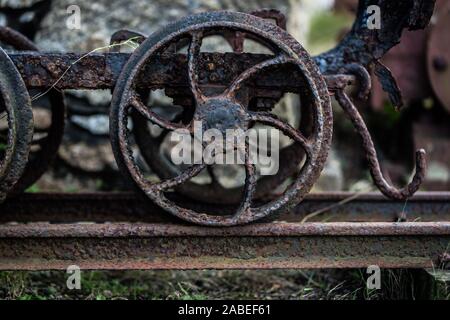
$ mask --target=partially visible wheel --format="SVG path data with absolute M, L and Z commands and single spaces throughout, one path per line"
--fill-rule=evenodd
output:
M 120 169 L 151 199 L 160 206 L 174 215 L 189 222 L 212 226 L 228 226 L 246 223 L 260 219 L 299 203 L 309 191 L 323 168 L 331 142 L 332 128 L 332 112 L 326 83 L 308 53 L 286 32 L 263 19 L 242 13 L 214 12 L 189 16 L 153 34 L 133 53 L 123 70 L 116 84 L 111 105 L 110 130 L 113 151 Z M 210 214 L 198 209 L 183 207 L 172 200 L 170 190 L 176 189 L 208 167 L 204 162 L 192 166 L 177 176 L 168 178 L 160 182 L 150 182 L 135 161 L 128 138 L 129 133 L 128 118 L 131 109 L 137 111 L 149 121 L 165 130 L 185 129 L 193 135 L 193 122 L 200 121 L 204 124 L 203 131 L 213 128 L 222 131 L 229 129 L 239 129 L 246 131 L 258 123 L 273 127 L 280 131 L 302 147 L 306 155 L 306 159 L 295 179 L 278 198 L 257 207 L 253 202 L 257 183 L 255 166 L 250 160 L 249 144 L 245 143 L 244 162 L 246 177 L 239 207 L 230 214 Z M 195 107 L 191 121 L 177 122 L 164 119 L 148 107 L 142 100 L 134 81 L 141 76 L 145 66 L 154 55 L 162 53 L 174 43 L 186 38 L 190 39 L 187 73 Z M 231 82 L 223 92 L 206 95 L 200 89 L 197 68 L 201 43 L 204 35 L 219 34 L 229 31 L 241 31 L 254 40 L 270 48 L 275 56 L 248 69 Z M 308 136 L 269 113 L 249 109 L 249 98 L 243 93 L 250 79 L 254 79 L 257 74 L 285 65 L 289 65 L 303 76 L 298 91 L 302 93 L 307 103 L 312 107 L 313 128 Z M 289 159 L 294 162 L 302 159 Z
M 3 201 L 22 175 L 25 169 L 27 163 L 30 146 L 33 134 L 33 119 L 30 98 L 26 87 L 17 69 L 7 54 L 0 47 L 0 105 L 2 106 L 0 110 L 0 119 L 6 120 L 5 140 L 0 146 L 0 202 Z
M 65 114 L 66 111 L 63 94 L 55 90 L 51 90 L 45 97 L 41 98 L 41 101 L 47 99 L 49 104 L 51 115 L 48 115 L 47 112 L 43 112 L 43 117 L 50 117 L 48 125 L 41 127 L 39 122 L 35 121 L 34 135 L 31 144 L 30 156 L 23 174 L 10 192 L 10 194 L 16 194 L 24 191 L 31 186 L 45 173 L 56 156 L 60 143 L 61 143 L 64 130 Z M 20 33 L 9 28 L 5 27 L 0 27 L 0 43 L 11 47 L 15 50 L 24 51 L 39 51 L 33 42 Z M 38 112 L 37 108 L 33 108 L 35 112 Z M 48 111 L 43 109 L 41 111 Z

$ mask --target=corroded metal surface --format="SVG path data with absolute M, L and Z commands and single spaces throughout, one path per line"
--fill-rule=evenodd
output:
M 61 142 L 64 130 L 65 114 L 65 107 L 63 94 L 55 90 L 51 90 L 48 95 L 51 111 L 51 123 L 49 127 L 44 129 L 34 130 L 35 136 L 31 143 L 31 152 L 24 171 L 21 177 L 14 186 L 10 193 L 21 193 L 36 182 L 46 171 L 55 157 L 59 146 Z M 16 50 L 31 51 L 39 51 L 33 42 L 21 34 L 7 27 L 0 27 L 0 44 L 5 44 L 11 46 Z
M 337 73 L 342 68 L 351 63 L 358 63 L 366 67 L 381 58 L 385 53 L 399 42 L 404 29 L 411 30 L 423 29 L 427 26 L 433 13 L 435 0 L 406 0 L 402 1 L 380 0 L 360 0 L 355 21 L 351 30 L 337 46 L 333 49 L 320 55 L 315 59 L 322 73 L 329 74 Z M 373 12 L 366 11 L 370 5 L 377 5 L 380 9 L 382 27 L 379 29 L 369 29 L 367 26 L 367 19 Z
M 281 29 L 263 20 L 247 14 L 224 12 L 215 12 L 189 16 L 151 35 L 132 55 L 123 69 L 115 87 L 111 107 L 110 124 L 111 140 L 115 157 L 121 171 L 126 173 L 148 197 L 163 208 L 179 218 L 195 223 L 212 226 L 244 224 L 262 218 L 299 202 L 313 185 L 323 167 L 331 141 L 332 125 L 332 116 L 327 87 L 316 66 L 304 49 L 291 36 Z M 202 130 L 209 128 L 237 128 L 247 131 L 252 122 L 261 122 L 276 128 L 303 146 L 307 156 L 305 164 L 296 179 L 281 197 L 259 207 L 251 207 L 256 185 L 255 166 L 250 163 L 249 146 L 245 148 L 246 181 L 242 201 L 238 209 L 231 215 L 222 216 L 212 215 L 179 206 L 168 198 L 165 192 L 189 180 L 206 168 L 205 164 L 194 165 L 178 176 L 158 183 L 149 182 L 134 161 L 130 148 L 127 123 L 129 111 L 131 107 L 138 111 L 149 121 L 167 130 L 185 129 L 193 133 L 193 121 L 203 122 L 206 126 Z M 143 71 L 149 60 L 173 43 L 182 38 L 190 39 L 188 54 L 188 81 L 195 103 L 195 111 L 190 124 L 173 123 L 163 119 L 148 108 L 142 101 L 135 90 L 135 81 Z M 307 139 L 297 130 L 268 114 L 249 111 L 246 100 L 238 93 L 248 79 L 270 67 L 291 64 L 297 67 L 304 79 L 303 83 L 314 114 L 314 130 Z M 202 38 L 207 34 L 214 34 L 224 29 L 244 31 L 272 50 L 276 56 L 261 62 L 246 70 L 233 80 L 222 93 L 207 96 L 200 88 L 198 63 Z M 226 116 L 226 121 L 217 122 L 214 115 L 218 112 Z
M 369 132 L 364 121 L 355 106 L 345 92 L 341 91 L 337 91 L 336 96 L 337 100 L 344 110 L 354 125 L 363 142 L 363 147 L 366 153 L 366 156 L 370 171 L 375 184 L 383 194 L 392 199 L 401 200 L 405 200 L 411 197 L 419 188 L 425 176 L 426 167 L 425 150 L 421 149 L 416 152 L 416 169 L 412 180 L 408 185 L 401 189 L 398 189 L 390 184 L 384 177 L 381 170 L 377 157 L 377 154 Z
M 249 268 L 265 269 L 282 268 L 348 268 L 365 267 L 374 264 L 384 268 L 419 268 L 440 266 L 441 259 L 447 251 L 450 241 L 450 223 L 316 223 L 300 224 L 282 223 L 256 224 L 249 226 L 225 228 L 211 228 L 162 224 L 101 224 L 59 225 L 37 224 L 0 226 L 0 269 L 7 270 L 65 269 L 74 263 L 84 269 L 168 269 Z
M 65 269 L 74 263 L 84 269 L 176 269 L 239 268 L 271 269 L 276 268 L 353 268 L 366 267 L 373 264 L 388 268 L 409 268 L 440 267 L 448 253 L 450 242 L 450 193 L 421 193 L 410 199 L 406 208 L 403 201 L 397 203 L 387 200 L 379 194 L 366 194 L 342 204 L 342 200 L 351 199 L 354 194 L 342 193 L 308 195 L 302 204 L 279 218 L 287 222 L 256 223 L 244 226 L 221 228 L 212 228 L 182 224 L 173 221 L 159 208 L 132 194 L 63 194 L 59 195 L 31 194 L 7 200 L 0 218 L 0 270 L 13 270 Z M 320 218 L 329 222 L 301 222 L 306 215 L 328 207 L 328 212 Z M 408 211 L 409 222 L 393 222 L 400 211 Z M 362 222 L 367 220 L 385 222 Z
M 158 205 L 178 217 L 191 222 L 211 226 L 235 225 L 254 221 L 287 209 L 299 203 L 317 179 L 323 167 L 331 143 L 332 117 L 329 95 L 335 95 L 361 136 L 375 184 L 386 196 L 396 200 L 408 200 L 418 189 L 425 175 L 425 151 L 417 151 L 417 167 L 412 182 L 401 190 L 391 186 L 382 175 L 372 140 L 362 118 L 344 91 L 345 87 L 356 79 L 360 86 L 359 97 L 366 98 L 372 83 L 367 68 L 373 66 L 384 90 L 388 92 L 392 102 L 397 108 L 402 105 L 401 93 L 390 70 L 377 60 L 399 41 L 403 29 L 413 30 L 425 27 L 431 16 L 435 1 L 411 0 L 396 2 L 381 0 L 361 0 L 353 29 L 335 49 L 313 58 L 284 30 L 286 23 L 284 16 L 274 10 L 262 10 L 249 14 L 225 12 L 215 12 L 193 15 L 171 24 L 148 37 L 128 30 L 120 30 L 112 36 L 111 44 L 135 37 L 140 45 L 133 54 L 114 52 L 106 54 L 60 54 L 28 52 L 24 53 L 11 52 L 10 56 L 30 89 L 95 89 L 114 88 L 110 119 L 111 142 L 120 170 Z M 197 190 L 190 185 L 185 185 L 184 191 L 180 186 L 209 167 L 204 163 L 195 165 L 181 173 L 164 174 L 161 169 L 155 170 L 164 180 L 158 183 L 150 183 L 136 165 L 131 151 L 127 123 L 130 110 L 167 131 L 183 128 L 193 133 L 192 123 L 202 121 L 205 125 L 202 131 L 211 128 L 223 130 L 237 128 L 246 131 L 257 122 L 276 128 L 295 142 L 292 150 L 301 152 L 282 153 L 283 161 L 282 170 L 268 183 L 263 184 L 265 190 L 275 189 L 290 175 L 295 160 L 305 160 L 303 167 L 284 193 L 264 203 L 255 203 L 259 193 L 255 167 L 251 162 L 248 143 L 244 152 L 246 176 L 244 187 L 230 194 L 230 203 L 242 194 L 241 203 L 232 212 L 228 211 L 213 215 L 197 209 L 181 207 L 172 200 L 172 190 L 202 195 L 201 189 Z M 268 112 L 283 94 L 288 92 L 298 93 L 311 111 L 311 132 L 306 133 L 283 122 Z M 149 89 L 163 89 L 180 107 L 193 106 L 193 113 L 180 119 L 167 120 L 146 105 Z M 200 53 L 203 37 L 219 34 L 230 43 L 235 53 Z M 368 29 L 368 5 L 378 5 L 381 9 L 382 29 Z M 243 53 L 243 41 L 247 38 L 257 42 L 274 54 L 268 55 Z M 210 188 L 204 195 L 212 199 L 216 193 L 223 199 L 224 190 Z M 17 45 L 31 48 L 32 44 L 22 37 Z M 188 54 L 179 54 L 176 50 L 187 45 Z M 9 40 L 12 33 L 8 29 L 2 38 Z M 138 137 L 136 142 L 146 149 L 143 139 Z M 276 20 L 274 24 L 261 18 Z M 111 51 L 118 51 L 116 46 Z
M 79 63 L 69 66 L 74 62 L 78 60 L 85 54 L 65 53 L 9 52 L 10 57 L 22 76 L 26 85 L 30 89 L 42 89 L 54 85 L 58 89 L 113 89 L 121 71 L 130 57 L 130 53 L 107 53 L 103 54 L 93 53 L 85 57 Z M 200 86 L 225 86 L 231 83 L 236 76 L 252 66 L 268 59 L 271 55 L 244 53 L 240 54 L 230 53 L 205 53 L 200 54 L 199 67 L 203 73 L 200 79 Z M 145 66 L 145 76 L 138 79 L 136 83 L 137 87 L 146 89 L 175 88 L 179 90 L 188 86 L 188 76 L 186 66 L 187 58 L 185 54 L 169 54 L 162 56 L 155 56 L 152 63 Z M 297 73 L 288 78 L 284 77 L 281 71 L 267 75 L 261 74 L 255 83 L 255 87 L 268 90 L 270 98 L 270 89 L 274 90 L 297 91 L 299 84 L 303 83 L 302 79 Z M 333 88 L 345 84 L 351 84 L 353 76 L 342 74 L 332 74 L 324 77 L 329 87 Z M 70 67 L 70 68 L 61 80 L 60 76 Z M 208 68 L 207 64 L 215 65 L 214 69 Z M 265 96 L 262 89 L 261 97 Z M 217 72 L 220 72 L 220 77 L 217 77 Z
M 157 137 L 152 134 L 147 121 L 139 112 L 131 112 L 133 124 L 132 134 L 147 165 L 162 179 L 168 179 L 180 174 L 180 169 L 173 165 L 161 152 L 162 143 L 170 132 L 169 130 L 163 130 Z M 210 179 L 210 183 L 204 184 L 199 184 L 189 181 L 177 187 L 175 191 L 195 200 L 215 204 L 238 204 L 241 200 L 244 190 L 243 186 L 227 188 L 221 184 L 212 166 L 207 166 L 206 170 Z M 288 178 L 297 172 L 298 163 L 291 159 L 304 159 L 304 150 L 300 144 L 295 143 L 280 150 L 279 161 L 279 171 L 274 175 L 260 177 L 257 184 L 253 195 L 253 199 L 259 199 L 270 193 Z M 257 110 L 271 110 L 283 95 L 284 91 L 271 89 L 255 89 L 249 89 L 248 96 L 255 97 L 251 102 Z M 185 123 L 188 121 L 193 108 L 193 103 L 190 90 L 183 90 L 179 88 L 164 91 L 167 95 L 173 98 L 175 103 L 183 106 L 183 111 L 172 115 L 173 122 L 181 121 Z M 237 31 L 221 30 L 221 34 L 230 45 L 234 53 L 243 53 L 244 40 L 248 37 L 243 31 Z M 256 16 L 273 21 L 278 26 L 286 31 L 286 17 L 278 11 L 273 9 L 262 9 L 249 13 Z M 139 33 L 127 30 L 120 30 L 111 37 L 111 44 L 133 39 L 141 40 L 147 38 Z M 344 87 L 347 83 L 344 75 L 326 78 L 329 92 L 338 86 Z M 222 74 L 224 68 L 230 68 L 226 65 L 217 65 L 210 62 L 207 66 L 206 70 L 213 71 L 209 76 L 205 76 L 205 69 L 200 68 L 204 78 L 210 78 L 217 77 L 215 73 Z M 308 108 L 303 108 L 299 127 L 308 128 L 312 126 L 311 116 L 307 116 Z M 182 44 L 178 43 L 169 45 L 170 49 L 165 50 L 176 52 L 176 48 L 188 45 L 188 41 L 181 40 Z M 149 92 L 144 90 L 139 94 L 143 100 L 148 101 Z M 198 61 L 197 64 L 204 64 Z M 236 58 L 241 56 L 236 54 Z
M 3 201 L 8 193 L 14 186 L 23 174 L 28 158 L 31 140 L 33 135 L 33 122 L 30 98 L 23 82 L 16 68 L 6 53 L 0 47 L 0 116 L 6 117 L 8 125 L 7 138 L 2 157 L 0 160 L 0 203 Z
M 405 30 L 413 30 L 424 29 L 428 24 L 432 16 L 435 4 L 435 0 L 408 0 L 402 1 L 380 0 L 359 0 L 356 18 L 350 31 L 335 48 L 316 57 L 315 60 L 323 74 L 331 74 L 336 73 L 343 68 L 352 63 L 357 63 L 369 69 L 374 65 L 378 71 L 374 73 L 380 81 L 384 91 L 388 93 L 390 99 L 393 105 L 400 108 L 403 104 L 395 78 L 391 74 L 390 70 L 382 65 L 379 61 L 390 49 L 400 42 L 400 38 Z M 380 28 L 368 28 L 368 20 L 375 12 L 368 10 L 371 5 L 378 6 L 381 20 L 381 24 Z

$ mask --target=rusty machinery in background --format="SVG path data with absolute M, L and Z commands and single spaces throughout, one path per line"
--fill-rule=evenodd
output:
M 400 118 L 396 120 L 394 129 L 389 131 L 390 141 L 396 141 L 395 146 L 402 145 L 402 154 L 406 155 L 404 161 L 410 160 L 411 149 L 421 147 L 426 149 L 429 157 L 431 166 L 442 167 L 440 170 L 428 177 L 423 184 L 427 190 L 448 190 L 450 181 L 447 176 L 450 171 L 450 155 L 447 151 L 450 147 L 450 91 L 450 3 L 445 0 L 437 0 L 430 24 L 423 30 L 413 31 L 405 30 L 400 43 L 395 46 L 380 59 L 391 71 L 397 82 L 405 108 Z M 361 103 L 371 115 L 380 114 L 378 118 L 382 119 L 388 97 L 379 81 L 374 81 L 369 102 L 371 109 L 367 108 L 367 102 Z M 356 13 L 358 5 L 358 0 L 337 0 L 334 8 L 339 12 L 347 12 Z M 401 159 L 398 147 L 392 148 L 392 144 L 387 143 L 383 146 L 385 153 L 390 154 L 394 161 Z M 384 135 L 374 138 L 379 141 L 386 140 L 386 124 L 381 131 Z M 399 167 L 393 166 L 388 172 L 391 177 L 395 177 Z
M 389 49 L 398 43 L 404 29 L 413 30 L 425 28 L 433 13 L 434 1 L 414 0 L 397 2 L 361 0 L 353 28 L 335 48 L 313 58 L 299 43 L 283 29 L 285 18 L 275 11 L 267 10 L 251 14 L 228 12 L 212 12 L 192 15 L 170 24 L 147 37 L 124 30 L 114 35 L 112 43 L 132 37 L 139 40 L 140 46 L 132 53 L 111 52 L 106 54 L 40 53 L 23 37 L 7 28 L 0 29 L 4 42 L 17 49 L 29 51 L 0 50 L 0 84 L 2 117 L 6 119 L 0 174 L 0 195 L 2 199 L 24 189 L 44 172 L 27 169 L 38 163 L 41 170 L 48 165 L 60 142 L 65 108 L 62 97 L 57 91 L 68 89 L 113 89 L 113 96 L 110 109 L 110 138 L 117 163 L 124 176 L 161 208 L 186 221 L 209 226 L 230 226 L 252 222 L 284 211 L 299 203 L 310 190 L 323 168 L 332 140 L 332 113 L 330 100 L 333 95 L 360 135 L 374 183 L 384 195 L 392 199 L 405 201 L 418 190 L 425 175 L 425 150 L 416 151 L 416 170 L 411 182 L 402 189 L 395 188 L 383 177 L 373 142 L 362 117 L 345 90 L 350 84 L 358 84 L 358 97 L 366 99 L 371 87 L 371 78 L 367 69 L 372 68 L 395 107 L 402 106 L 401 95 L 392 72 L 379 61 Z M 205 163 L 171 171 L 157 150 L 166 134 L 177 129 L 184 129 L 193 134 L 192 122 L 202 120 L 204 130 L 212 128 L 222 131 L 234 128 L 246 130 L 259 123 L 277 129 L 294 142 L 280 151 L 280 170 L 275 176 L 260 178 L 249 156 L 249 145 L 245 143 L 245 184 L 229 193 L 214 178 L 214 174 Z M 50 89 L 48 97 L 53 118 L 42 139 L 37 139 L 33 131 L 31 99 L 27 89 L 45 93 Z M 271 110 L 285 93 L 295 93 L 300 97 L 305 120 L 296 127 L 276 117 Z M 150 90 L 163 89 L 182 110 L 168 117 L 158 113 L 147 104 Z M 233 53 L 201 52 L 203 39 L 217 35 L 230 43 Z M 150 166 L 160 178 L 159 182 L 150 181 L 136 161 L 131 140 L 132 134 Z M 369 30 L 366 25 L 368 15 L 367 8 L 372 3 L 381 7 L 383 29 Z M 245 53 L 243 42 L 247 39 L 259 44 L 266 54 Z M 208 171 L 212 182 L 208 185 L 192 183 L 191 178 Z M 149 138 L 148 122 L 161 128 L 159 137 Z M 291 183 L 282 194 L 269 194 L 289 178 Z M 203 203 L 220 192 L 222 204 L 211 200 L 207 207 Z M 197 200 L 185 206 L 178 199 L 179 195 Z M 128 123 L 130 116 L 135 120 L 132 126 Z M 38 144 L 38 152 L 31 148 L 33 144 Z M 276 25 L 266 19 L 276 20 Z

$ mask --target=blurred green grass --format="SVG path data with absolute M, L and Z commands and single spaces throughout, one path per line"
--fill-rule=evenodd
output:
M 218 270 L 196 271 L 81 271 L 81 290 L 69 290 L 66 286 L 67 274 L 62 271 L 16 272 L 0 272 L 0 299 L 36 300 L 47 299 L 76 299 L 99 300 L 146 299 L 193 300 L 216 299 L 249 299 L 342 300 L 380 300 L 384 299 L 395 300 L 414 299 L 415 285 L 410 270 L 382 270 L 381 290 L 367 290 L 366 285 L 367 274 L 361 269 L 351 269 L 341 270 L 333 269 L 331 270 Z M 437 299 L 450 299 L 448 290 L 433 297 Z

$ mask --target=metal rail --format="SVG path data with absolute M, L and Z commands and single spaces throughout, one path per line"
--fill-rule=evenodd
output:
M 262 269 L 285 268 L 345 268 L 366 267 L 372 264 L 392 268 L 438 268 L 448 262 L 448 251 L 450 247 L 450 192 L 440 193 L 420 193 L 409 200 L 406 209 L 407 222 L 397 222 L 405 203 L 390 201 L 378 194 L 363 195 L 345 204 L 339 204 L 352 195 L 347 193 L 321 194 L 308 195 L 302 204 L 287 214 L 278 217 L 277 221 L 227 228 L 209 228 L 177 223 L 155 206 L 133 194 L 30 194 L 8 200 L 2 208 L 0 231 L 0 270 L 64 269 L 73 263 L 84 269 L 194 269 L 217 268 L 253 268 Z M 330 209 L 306 223 L 301 222 L 307 214 L 326 208 Z M 359 222 L 338 222 L 343 220 Z

